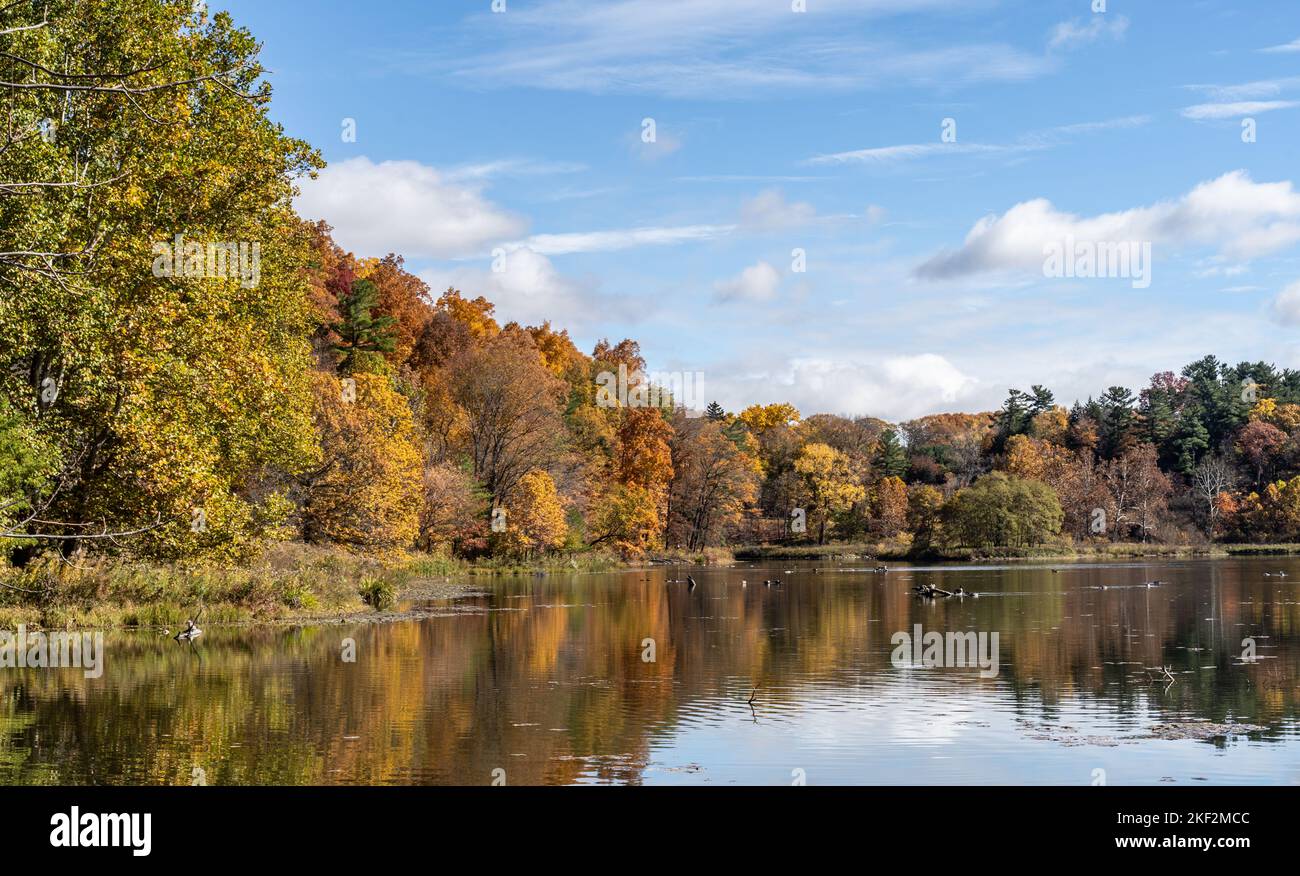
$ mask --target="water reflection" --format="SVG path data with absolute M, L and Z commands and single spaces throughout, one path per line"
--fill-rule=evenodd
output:
M 776 563 L 697 572 L 693 591 L 679 569 L 507 581 L 432 617 L 395 624 L 351 624 L 288 628 L 207 628 L 192 646 L 145 632 L 108 633 L 103 678 L 87 680 L 80 670 L 0 669 L 0 780 L 6 783 L 189 784 L 198 766 L 209 784 L 486 783 L 502 768 L 508 784 L 619 783 L 790 783 L 801 769 L 811 783 L 1089 783 L 1099 767 L 1111 782 L 1300 782 L 1300 636 L 1300 562 L 1286 558 L 1113 565 L 901 567 L 884 576 L 854 565 Z M 917 624 L 926 630 L 999 632 L 999 675 L 984 680 L 974 668 L 896 668 L 890 637 Z M 1186 719 L 1263 724 L 1267 731 L 1218 744 L 1143 738 L 1154 724 Z M 917 583 L 977 592 L 980 598 L 920 600 L 910 590 Z M 1258 660 L 1241 660 L 1245 638 L 1253 638 Z M 344 639 L 355 640 L 356 662 L 344 661 Z

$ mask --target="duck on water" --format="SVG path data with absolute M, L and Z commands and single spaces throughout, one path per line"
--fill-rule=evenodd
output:
M 201 618 L 204 609 L 201 606 L 199 611 L 193 619 L 187 619 L 185 628 L 176 634 L 174 638 L 177 641 L 192 641 L 202 635 L 202 631 L 197 624 L 198 619 Z

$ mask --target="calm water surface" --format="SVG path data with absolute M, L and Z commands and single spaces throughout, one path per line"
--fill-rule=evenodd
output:
M 488 784 L 501 768 L 508 784 L 790 784 L 800 769 L 808 784 L 1091 784 L 1103 769 L 1107 784 L 1300 783 L 1300 559 L 1268 558 L 1106 565 L 897 566 L 887 575 L 872 574 L 865 563 L 767 563 L 708 570 L 674 569 L 501 580 L 476 597 L 415 605 L 434 615 L 397 623 L 265 628 L 209 628 L 193 648 L 147 632 L 108 632 L 103 677 L 87 680 L 80 670 L 0 669 L 0 783 L 190 784 L 197 766 L 210 784 Z M 998 676 L 981 679 L 978 668 L 894 666 L 892 636 L 920 624 L 924 631 L 999 633 Z M 1214 742 L 1150 738 L 1153 725 L 1186 720 L 1251 723 L 1267 729 Z M 921 581 L 978 592 L 979 599 L 922 601 L 909 591 Z M 1257 661 L 1240 659 L 1247 636 L 1255 639 Z M 356 662 L 341 659 L 346 638 L 356 641 Z M 688 570 L 700 584 L 691 592 L 683 581 Z M 642 660 L 653 639 L 655 661 Z

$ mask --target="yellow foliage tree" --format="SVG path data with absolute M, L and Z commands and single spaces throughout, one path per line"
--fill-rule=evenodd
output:
M 476 340 L 486 340 L 496 336 L 500 331 L 500 325 L 491 317 L 496 307 L 483 296 L 470 300 L 466 298 L 457 290 L 450 288 L 436 301 L 436 308 L 445 311 L 458 321 L 467 327 Z
M 1064 445 L 1068 439 L 1069 427 L 1069 413 L 1064 407 L 1054 406 L 1034 416 L 1031 422 L 1031 434 L 1036 438 L 1050 443 Z
M 507 531 L 504 541 L 507 550 L 526 555 L 557 548 L 563 545 L 567 531 L 564 507 L 551 476 L 543 470 L 535 469 L 522 477 L 514 488 L 507 504 Z
M 302 522 L 304 539 L 316 542 L 327 540 L 363 547 L 407 546 L 414 542 L 418 533 L 422 499 L 422 460 L 412 415 L 406 399 L 395 391 L 387 377 L 357 373 L 348 384 L 329 374 L 313 373 L 316 419 L 321 435 L 323 465 L 303 478 Z
M 1047 463 L 1040 449 L 1040 442 L 1025 435 L 1013 435 L 1006 441 L 1006 455 L 1005 470 L 1012 475 L 1023 478 L 1043 481 Z
M 607 491 L 598 504 L 595 512 L 596 530 L 601 534 L 591 542 L 593 546 L 609 542 L 626 556 L 634 556 L 642 554 L 658 542 L 662 528 L 661 516 L 658 509 L 658 500 L 650 491 L 640 486 L 619 484 Z
M 848 456 L 828 445 L 820 443 L 810 443 L 804 447 L 794 462 L 794 469 L 802 477 L 810 504 L 819 516 L 819 543 L 824 543 L 827 519 L 833 514 L 847 510 L 865 497 L 866 490 L 854 479 Z
M 779 425 L 791 425 L 800 421 L 800 413 L 793 405 L 786 403 L 776 403 L 767 405 L 752 405 L 743 410 L 739 415 L 739 419 L 755 432 L 761 433 Z

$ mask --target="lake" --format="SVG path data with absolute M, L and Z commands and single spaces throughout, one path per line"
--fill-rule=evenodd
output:
M 475 596 L 407 605 L 420 616 L 400 622 L 210 628 L 191 646 L 152 631 L 105 632 L 103 674 L 91 679 L 80 669 L 0 668 L 0 782 L 8 784 L 792 784 L 1300 784 L 1300 558 L 1254 558 L 1102 564 L 901 566 L 879 575 L 868 562 L 763 562 L 723 568 L 658 567 L 614 573 L 477 580 Z M 928 632 L 984 634 L 986 662 L 957 665 L 939 648 L 939 666 L 899 637 Z M 1264 729 L 1208 740 L 1171 738 L 1158 726 L 1187 721 L 1250 724 Z M 976 592 L 978 597 L 921 600 L 910 591 L 918 583 Z

